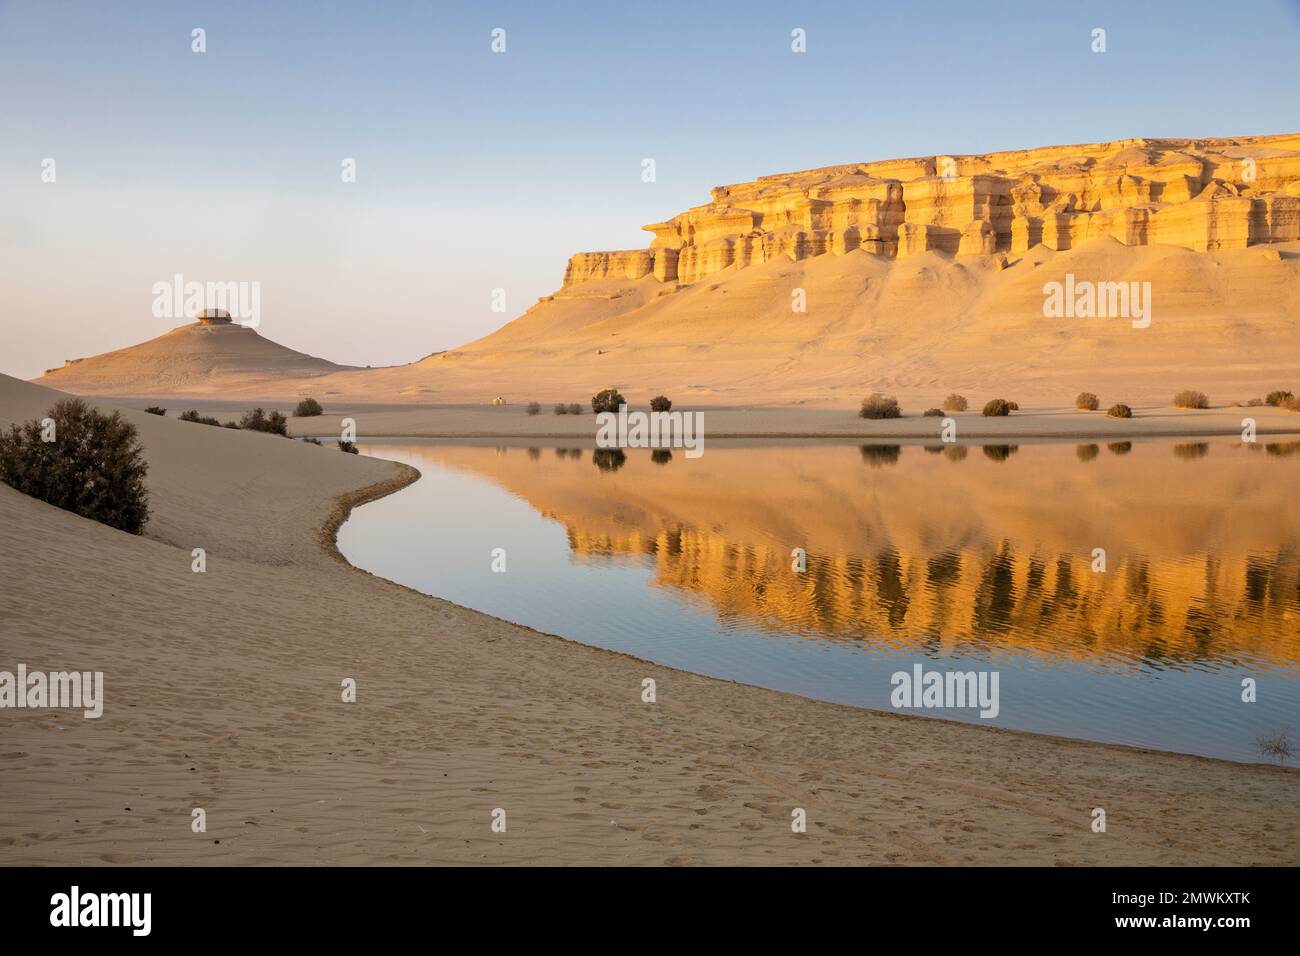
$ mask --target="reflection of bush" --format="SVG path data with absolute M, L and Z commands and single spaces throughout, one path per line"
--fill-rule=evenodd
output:
M 1173 449 L 1174 453 L 1177 457 L 1189 460 L 1193 460 L 1201 458 L 1208 454 L 1210 444 L 1203 442 L 1198 443 L 1184 443 L 1176 444 Z
M 982 445 L 983 454 L 992 461 L 1005 461 L 1013 454 L 1018 451 L 1018 445 Z
M 1119 442 L 1110 442 L 1107 446 L 1110 451 L 1115 454 L 1120 455 L 1129 453 L 1132 448 L 1132 442 L 1128 441 L 1123 441 Z
M 1095 459 L 1099 454 L 1099 446 L 1096 444 L 1081 444 L 1076 447 L 1076 454 L 1079 460 L 1085 462 Z
M 615 471 L 623 467 L 626 462 L 626 455 L 622 449 L 616 449 L 601 448 L 595 450 L 593 454 L 593 463 L 602 471 Z
M 664 465 L 670 462 L 673 456 L 671 450 L 665 449 L 654 449 L 651 453 L 651 461 L 656 464 L 660 465 Z
M 861 459 L 873 468 L 896 464 L 899 460 L 901 455 L 901 445 L 887 445 L 867 444 L 860 446 Z

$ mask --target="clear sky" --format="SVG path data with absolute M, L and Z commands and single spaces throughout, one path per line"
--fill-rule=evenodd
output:
M 559 285 L 571 252 L 643 247 L 650 237 L 639 228 L 706 201 L 710 186 L 822 165 L 948 152 L 964 153 L 1143 136 L 1266 134 L 1300 130 L 1300 6 L 1293 0 L 1218 2 L 783 2 L 701 0 L 690 4 L 554 2 L 0 2 L 0 371 L 29 378 L 64 360 L 137 343 L 179 323 L 152 316 L 153 284 L 181 273 L 187 279 L 261 283 L 261 333 L 297 349 L 351 364 L 397 364 L 474 339 L 516 316 Z M 490 311 L 493 288 L 506 289 L 506 315 Z M 807 53 L 791 52 L 792 29 L 807 31 Z M 1107 52 L 1091 52 L 1093 28 L 1107 30 Z M 357 182 L 341 182 L 343 159 L 357 160 Z M 491 51 L 491 31 L 506 29 L 506 53 Z M 656 160 L 657 182 L 642 182 L 641 160 Z M 195 27 L 206 30 L 206 53 L 190 51 Z M 56 182 L 42 182 L 42 161 L 55 159 Z

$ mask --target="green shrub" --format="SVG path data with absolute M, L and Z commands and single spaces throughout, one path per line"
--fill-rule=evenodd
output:
M 183 413 L 179 416 L 179 420 L 189 422 L 201 423 L 207 425 L 220 427 L 221 423 L 217 419 L 212 417 L 200 416 L 197 410 L 190 410 Z
M 991 399 L 983 408 L 981 414 L 985 417 L 1003 417 L 1009 415 L 1011 410 L 1010 403 L 1003 399 Z
M 166 416 L 166 409 L 158 406 L 150 406 L 145 409 L 145 413 L 161 416 Z
M 1128 419 L 1132 417 L 1132 410 L 1130 406 L 1122 403 L 1118 403 L 1109 408 L 1107 414 L 1109 417 L 1116 418 Z
M 902 413 L 896 398 L 891 396 L 885 396 L 878 393 L 872 393 L 863 400 L 859 416 L 868 419 L 892 419 L 902 417 Z
M 943 401 L 942 408 L 945 411 L 966 411 L 968 407 L 967 399 L 960 394 L 952 393 Z
M 626 404 L 624 397 L 615 388 L 607 388 L 596 394 L 591 401 L 593 413 L 617 412 L 620 406 Z
M 287 419 L 283 414 L 277 411 L 273 411 L 268 414 L 259 407 L 243 414 L 238 424 L 238 428 L 287 436 Z
M 294 411 L 294 416 L 299 417 L 312 417 L 319 416 L 323 413 L 323 409 L 319 402 L 311 397 L 305 397 L 297 405 Z
M 526 413 L 530 416 L 534 416 L 539 415 L 541 411 L 541 407 L 540 403 L 536 401 L 531 401 L 526 408 Z
M 651 410 L 655 412 L 667 412 L 671 410 L 672 402 L 666 396 L 660 395 L 651 399 L 650 406 Z
M 1193 409 L 1205 409 L 1209 407 L 1209 401 L 1205 393 L 1193 390 L 1184 390 L 1177 393 L 1172 400 L 1175 407 Z
M 1268 393 L 1264 401 L 1269 405 L 1274 406 L 1284 406 L 1287 401 L 1294 398 L 1293 392 L 1285 390 L 1276 390 Z
M 135 426 L 123 419 L 117 411 L 105 416 L 78 398 L 58 401 L 47 414 L 48 424 L 39 420 L 11 426 L 8 434 L 0 433 L 0 479 L 17 490 L 55 506 L 133 534 L 140 534 L 148 520 L 149 508 L 144 478 L 148 470 Z
M 353 442 L 350 441 L 338 440 L 337 443 L 339 449 L 345 453 L 354 454 L 358 454 L 358 450 Z

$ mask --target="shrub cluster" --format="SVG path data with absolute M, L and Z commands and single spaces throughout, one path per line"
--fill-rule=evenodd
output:
M 311 397 L 305 397 L 297 405 L 294 411 L 294 417 L 312 417 L 319 416 L 323 413 L 323 409 L 319 402 Z
M 0 479 L 22 492 L 55 506 L 133 534 L 141 534 L 149 514 L 147 491 L 143 482 L 148 469 L 135 427 L 115 412 L 106 416 L 79 399 L 67 399 L 54 404 L 45 421 L 33 420 L 21 425 L 12 425 L 8 433 L 0 433 Z
M 892 419 L 902 417 L 902 413 L 896 398 L 891 396 L 885 396 L 879 393 L 873 393 L 863 399 L 859 415 L 864 418 L 871 419 Z
M 145 413 L 161 416 L 166 416 L 166 409 L 158 406 L 150 406 L 145 409 Z
M 244 414 L 238 424 L 238 428 L 287 436 L 287 419 L 283 414 L 277 411 L 266 413 L 260 406 Z
M 607 388 L 594 395 L 591 401 L 593 413 L 617 412 L 620 406 L 627 403 L 624 397 L 614 388 Z
M 539 415 L 541 411 L 541 407 L 540 403 L 536 401 L 531 401 L 526 407 L 526 413 L 530 416 L 534 416 Z
M 1193 409 L 1205 409 L 1209 407 L 1209 400 L 1205 393 L 1194 390 L 1183 390 L 1174 395 L 1173 402 L 1174 407 Z

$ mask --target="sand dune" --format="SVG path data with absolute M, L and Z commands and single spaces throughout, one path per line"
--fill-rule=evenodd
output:
M 266 435 L 204 427 L 127 410 L 146 447 L 154 517 L 142 538 L 115 531 L 0 487 L 0 575 L 6 583 L 0 667 L 103 670 L 107 695 L 103 718 L 89 721 L 64 710 L 6 711 L 0 858 L 5 863 L 790 863 L 1295 864 L 1300 858 L 1293 771 L 1136 751 L 856 710 L 685 674 L 551 638 L 398 587 L 350 568 L 326 545 L 346 503 L 408 481 L 397 466 Z M 48 389 L 0 377 L 0 422 L 36 416 L 59 396 Z M 658 680 L 658 704 L 640 703 L 641 678 Z M 791 808 L 808 810 L 808 834 L 791 834 Z M 1106 807 L 1109 833 L 1091 833 L 1091 809 Z M 208 549 L 207 573 L 190 572 L 193 547 Z M 357 703 L 340 701 L 340 680 L 357 680 Z M 490 831 L 490 813 L 507 809 L 508 833 Z M 207 811 L 207 833 L 191 832 L 191 810 Z

